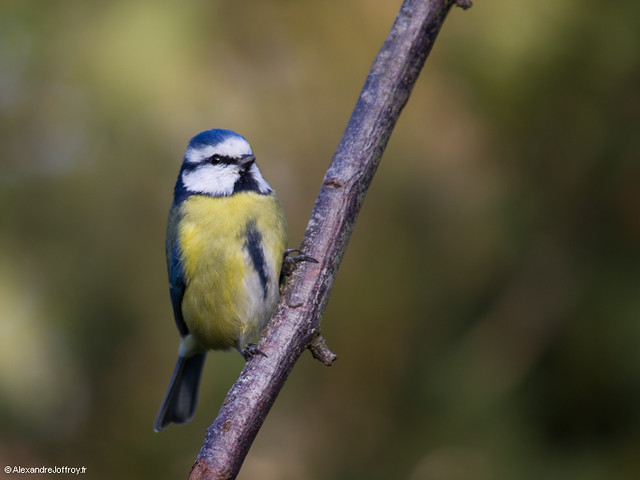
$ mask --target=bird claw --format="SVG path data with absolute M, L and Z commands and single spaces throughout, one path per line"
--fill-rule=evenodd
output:
M 319 263 L 316 259 L 308 255 L 303 253 L 298 249 L 288 249 L 284 251 L 284 255 L 281 276 L 290 276 L 296 268 L 297 264 L 302 262 L 307 261 L 314 263 Z M 299 254 L 292 257 L 291 254 L 296 252 Z
M 248 360 L 256 355 L 260 355 L 266 357 L 268 356 L 265 353 L 258 349 L 256 344 L 254 343 L 248 343 L 240 352 L 246 361 L 249 361 Z

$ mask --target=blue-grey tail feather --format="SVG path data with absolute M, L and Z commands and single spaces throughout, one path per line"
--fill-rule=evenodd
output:
M 171 423 L 182 424 L 186 423 L 192 419 L 195 412 L 200 381 L 206 355 L 206 353 L 200 353 L 187 358 L 179 356 L 166 394 L 159 411 L 154 426 L 154 430 L 158 432 L 164 429 Z

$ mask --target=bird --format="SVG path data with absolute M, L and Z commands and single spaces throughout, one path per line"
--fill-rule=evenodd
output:
M 175 187 L 167 225 L 166 254 L 171 300 L 175 322 L 180 336 L 179 354 L 167 391 L 154 424 L 154 431 L 159 432 L 172 423 L 181 424 L 189 422 L 195 414 L 200 380 L 207 353 L 211 350 L 237 350 L 247 359 L 256 354 L 262 354 L 255 344 L 245 343 L 264 329 L 274 311 L 280 296 L 280 286 L 287 262 L 287 223 L 283 209 L 273 190 L 262 176 L 249 142 L 239 134 L 227 129 L 210 129 L 195 135 L 188 144 Z

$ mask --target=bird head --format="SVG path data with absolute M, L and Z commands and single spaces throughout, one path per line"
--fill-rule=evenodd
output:
M 256 159 L 248 142 L 244 137 L 230 130 L 218 129 L 212 129 L 200 133 L 191 139 L 187 148 L 176 188 L 176 199 L 193 194 L 200 194 L 212 196 L 227 196 L 244 191 L 253 191 L 264 194 L 271 193 L 271 188 L 263 178 L 255 162 Z

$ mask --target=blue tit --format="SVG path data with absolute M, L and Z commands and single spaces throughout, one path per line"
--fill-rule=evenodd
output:
M 206 355 L 209 350 L 227 350 L 236 348 L 247 358 L 252 350 L 243 349 L 245 342 L 264 328 L 272 315 L 279 299 L 280 280 L 287 239 L 287 226 L 283 210 L 273 190 L 261 175 L 250 145 L 244 137 L 230 130 L 212 129 L 201 133 L 192 138 L 187 148 L 174 191 L 174 200 L 169 213 L 166 241 L 166 252 L 171 298 L 175 320 L 181 339 L 178 359 L 166 394 L 154 425 L 155 431 L 160 431 L 172 423 L 183 424 L 191 420 L 195 412 L 200 379 Z

